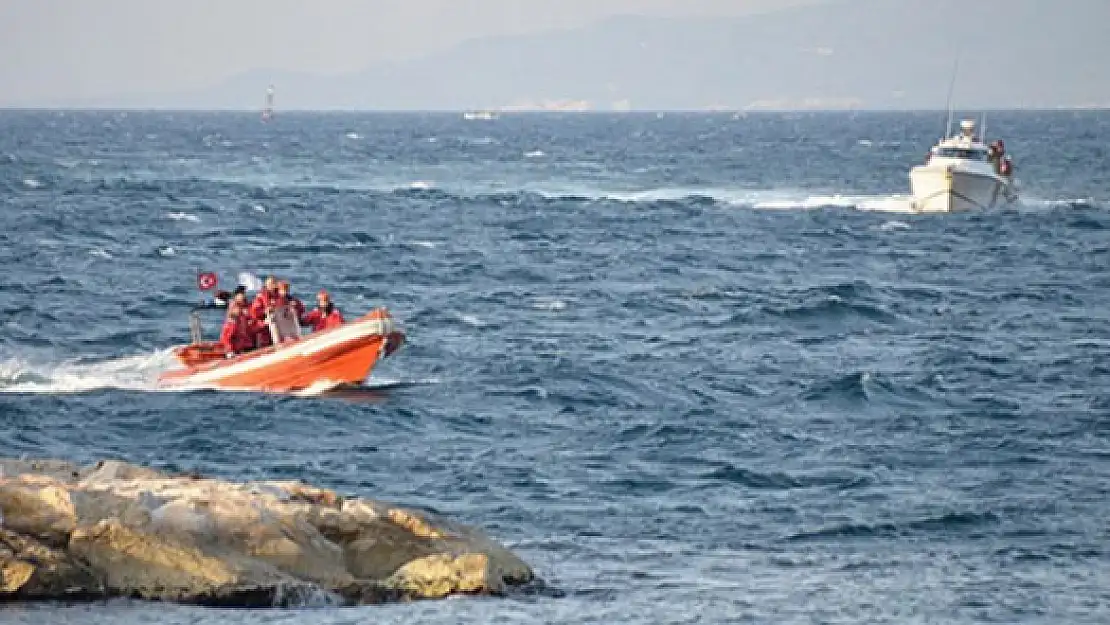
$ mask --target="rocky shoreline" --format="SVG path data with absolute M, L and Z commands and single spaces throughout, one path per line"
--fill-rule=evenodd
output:
M 268 607 L 323 602 L 347 606 L 444 597 L 461 594 L 503 595 L 511 588 L 538 584 L 529 565 L 479 531 L 430 514 L 367 499 L 349 498 L 295 481 L 232 482 L 193 475 L 172 475 L 110 459 L 83 468 L 60 460 L 0 460 L 0 601 L 87 600 L 127 597 L 210 606 Z

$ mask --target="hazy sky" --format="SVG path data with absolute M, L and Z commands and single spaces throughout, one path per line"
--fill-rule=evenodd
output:
M 580 26 L 614 14 L 679 16 L 698 15 L 737 15 L 800 4 L 815 4 L 826 0 L 0 0 L 0 102 L 45 105 L 62 100 L 89 98 L 131 93 L 154 93 L 190 90 L 210 85 L 248 69 L 269 68 L 335 73 L 357 70 L 381 60 L 415 56 L 444 48 L 467 38 Z

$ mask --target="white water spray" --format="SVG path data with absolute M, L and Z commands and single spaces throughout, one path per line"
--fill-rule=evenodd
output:
M 174 366 L 175 362 L 171 348 L 153 352 L 112 359 L 93 361 L 79 359 L 58 363 L 43 362 L 37 363 L 18 357 L 0 358 L 0 393 L 56 394 L 89 392 L 104 389 L 113 389 L 143 391 L 160 391 L 157 380 L 160 373 Z

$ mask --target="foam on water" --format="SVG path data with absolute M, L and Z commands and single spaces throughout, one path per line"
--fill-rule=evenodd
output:
M 90 361 L 78 359 L 57 363 L 36 363 L 17 357 L 0 360 L 0 393 L 55 394 L 82 393 L 106 389 L 153 392 L 162 390 L 157 383 L 158 376 L 175 364 L 171 348 L 148 353 L 111 359 Z
M 487 324 L 476 315 L 463 313 L 456 313 L 458 319 L 465 324 L 477 328 L 483 327 Z
M 829 208 L 852 209 L 881 212 L 913 212 L 909 195 L 865 195 L 852 193 L 836 194 L 813 194 L 797 189 L 758 189 L 715 187 L 667 187 L 637 190 L 605 190 L 568 184 L 562 187 L 530 188 L 525 190 L 551 199 L 572 198 L 584 198 L 596 201 L 605 200 L 632 203 L 674 202 L 704 198 L 720 204 L 762 210 L 813 210 Z
M 878 226 L 878 229 L 882 231 L 907 230 L 911 229 L 910 225 L 904 222 L 895 220 L 887 221 Z
M 538 298 L 532 302 L 532 307 L 537 310 L 548 311 L 552 312 L 566 310 L 567 304 L 561 299 L 550 297 Z
M 323 379 L 315 382 L 308 387 L 294 392 L 293 395 L 299 397 L 318 397 L 342 385 L 342 382 L 332 381 L 334 380 Z

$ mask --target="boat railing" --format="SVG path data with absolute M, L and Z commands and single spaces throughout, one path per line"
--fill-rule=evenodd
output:
M 190 336 L 192 344 L 199 344 L 202 340 L 202 329 L 199 311 L 195 310 L 190 313 L 190 318 L 189 322 L 190 326 Z

